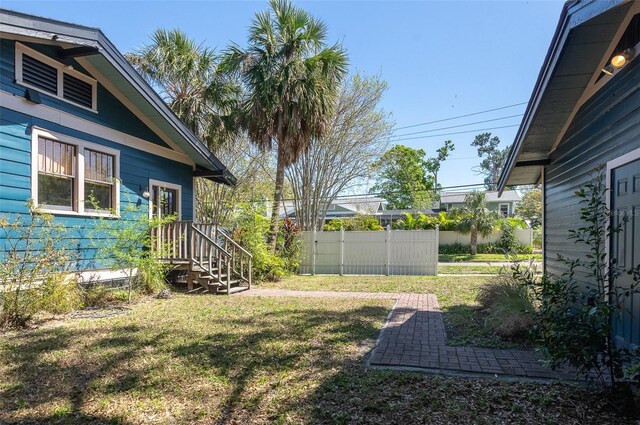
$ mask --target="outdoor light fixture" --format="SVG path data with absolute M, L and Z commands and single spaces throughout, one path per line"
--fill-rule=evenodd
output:
M 148 188 L 146 188 L 142 194 L 142 195 L 145 199 L 149 199 L 150 197 L 150 191 L 149 193 Z
M 621 68 L 629 61 L 634 57 L 635 49 L 629 48 L 614 56 L 611 60 L 611 65 L 617 69 Z
M 602 70 L 603 73 L 609 75 L 613 75 L 614 71 L 614 69 L 612 65 L 611 64 L 607 64 Z

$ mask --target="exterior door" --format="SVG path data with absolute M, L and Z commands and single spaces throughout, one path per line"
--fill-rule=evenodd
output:
M 155 218 L 164 218 L 173 215 L 179 216 L 180 212 L 180 187 L 167 187 L 170 185 L 165 185 L 161 183 L 151 185 L 151 215 Z
M 622 231 L 611 235 L 610 246 L 610 256 L 620 268 L 625 270 L 640 265 L 640 159 L 611 170 L 611 200 L 612 224 L 622 226 Z M 632 347 L 640 345 L 640 294 L 635 294 L 625 299 L 624 304 L 626 312 L 620 317 L 614 320 L 614 333 L 619 344 Z M 632 277 L 624 272 L 616 281 L 617 290 L 622 291 L 632 283 Z

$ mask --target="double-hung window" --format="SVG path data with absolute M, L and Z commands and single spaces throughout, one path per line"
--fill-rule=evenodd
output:
M 32 196 L 38 206 L 54 213 L 96 215 L 118 215 L 119 207 L 119 186 L 118 182 L 119 164 L 119 151 L 107 147 L 39 129 L 34 127 L 32 138 Z

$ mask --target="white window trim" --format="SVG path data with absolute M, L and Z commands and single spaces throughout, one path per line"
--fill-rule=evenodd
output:
M 507 215 L 511 214 L 511 210 L 510 205 L 509 203 L 499 203 L 498 210 L 501 214 L 502 212 L 502 206 L 506 206 L 507 208 Z
M 149 198 L 149 210 L 148 214 L 150 219 L 152 219 L 153 207 L 153 186 L 159 186 L 170 189 L 176 190 L 178 199 L 177 202 L 178 222 L 182 217 L 182 187 L 181 185 L 158 180 L 153 179 L 149 179 L 149 185 L 148 189 L 151 195 Z
M 35 205 L 39 206 L 38 197 L 38 138 L 41 137 L 69 144 L 76 147 L 76 160 L 74 164 L 76 168 L 74 190 L 76 195 L 73 201 L 74 205 L 72 210 L 59 209 L 54 207 L 48 208 L 46 205 L 41 207 L 43 211 L 57 215 L 119 218 L 120 214 L 120 150 L 107 147 L 37 127 L 33 127 L 31 138 L 31 197 Z M 94 210 L 85 208 L 84 189 L 84 150 L 85 148 L 114 156 L 114 177 L 115 181 L 113 187 L 114 192 L 113 197 L 114 202 L 113 209 L 116 213 Z
M 15 42 L 15 78 L 17 83 L 21 85 L 32 89 L 44 94 L 55 98 L 92 112 L 97 113 L 97 82 L 96 80 L 41 53 L 21 43 Z M 54 67 L 57 71 L 57 94 L 50 93 L 23 81 L 23 54 L 26 54 L 50 66 Z M 91 85 L 92 89 L 92 107 L 90 108 L 63 97 L 63 74 L 65 73 L 79 79 Z

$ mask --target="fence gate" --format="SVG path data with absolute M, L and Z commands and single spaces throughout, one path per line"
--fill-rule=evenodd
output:
M 384 231 L 348 231 L 315 232 L 305 231 L 302 236 L 303 245 L 300 274 L 350 274 L 373 275 L 436 275 L 438 259 L 438 230 L 394 230 L 388 229 Z

